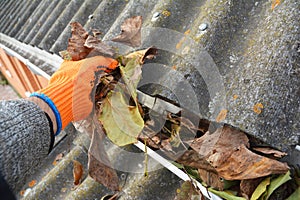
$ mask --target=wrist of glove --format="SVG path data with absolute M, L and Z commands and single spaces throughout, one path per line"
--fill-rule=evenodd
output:
M 93 103 L 90 95 L 93 89 L 95 77 L 99 72 L 107 73 L 113 70 L 118 66 L 118 62 L 113 59 L 100 56 L 96 56 L 78 61 L 64 61 L 57 72 L 54 73 L 51 78 L 47 87 L 36 92 L 30 95 L 40 98 L 46 102 L 52 110 L 55 116 L 57 127 L 56 135 L 72 121 L 77 121 L 86 118 L 92 111 L 93 107 Z

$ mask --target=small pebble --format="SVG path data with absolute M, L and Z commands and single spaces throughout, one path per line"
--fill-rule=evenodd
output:
M 208 24 L 204 23 L 202 23 L 202 25 L 201 23 L 199 27 L 200 31 L 204 31 L 208 28 Z

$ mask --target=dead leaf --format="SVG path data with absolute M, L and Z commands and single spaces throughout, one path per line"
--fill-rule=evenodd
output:
M 265 179 L 262 177 L 254 179 L 249 179 L 241 180 L 240 184 L 240 188 L 242 196 L 246 198 L 246 199 L 250 199 L 250 198 L 255 190 L 256 190 L 257 186 Z
M 121 26 L 121 34 L 116 37 L 112 39 L 112 41 L 117 42 L 123 43 L 130 46 L 135 47 L 137 47 L 141 45 L 141 32 L 142 20 L 142 16 L 135 16 L 130 18 L 129 18 L 124 21 Z
M 149 48 L 143 50 L 135 51 L 124 56 L 125 59 L 122 60 L 122 64 L 125 65 L 127 64 L 129 60 L 133 59 L 138 58 L 139 62 L 139 64 L 143 64 L 144 63 L 146 59 L 153 59 L 157 54 L 157 48 L 153 47 L 149 47 Z
M 96 37 L 94 36 L 89 35 L 86 40 L 84 44 L 84 46 L 92 50 L 90 52 L 88 56 L 89 57 L 96 56 L 100 55 L 113 57 L 115 53 L 113 49 L 109 46 L 105 44 Z
M 281 158 L 287 155 L 287 153 L 276 150 L 269 147 L 253 147 L 252 149 L 255 151 L 260 152 L 267 155 L 271 155 L 270 154 L 274 156 L 274 157 Z
M 177 193 L 175 199 L 173 200 L 192 200 L 196 199 L 203 200 L 205 199 L 203 195 L 198 191 L 191 181 L 185 181 L 181 186 L 181 188 L 177 189 L 176 192 Z
M 30 187 L 33 187 L 36 183 L 37 181 L 36 180 L 32 180 L 32 181 L 28 183 L 29 188 Z
M 207 162 L 205 166 L 210 165 L 210 168 L 205 170 L 211 170 L 212 167 L 217 173 L 221 177 L 227 180 L 235 180 L 252 179 L 265 176 L 272 174 L 281 174 L 287 172 L 289 168 L 286 163 L 282 163 L 278 161 L 261 156 L 254 153 L 247 149 L 249 146 L 248 138 L 245 134 L 236 129 L 234 129 L 228 126 L 224 126 L 223 128 L 219 128 L 213 133 L 208 132 L 200 138 L 195 139 L 193 143 L 190 145 L 192 149 L 196 151 L 200 156 L 201 163 Z
M 105 136 L 103 130 L 101 126 L 97 121 L 97 119 L 94 119 L 95 125 L 91 142 L 88 153 L 89 157 L 88 158 L 88 163 L 89 175 L 96 181 L 102 184 L 111 190 L 115 191 L 119 190 L 119 180 L 115 170 L 112 168 L 107 154 L 104 148 L 103 139 Z
M 262 110 L 264 107 L 262 103 L 258 103 L 253 106 L 253 111 L 258 114 L 259 114 L 263 111 Z
M 225 120 L 227 115 L 228 110 L 224 109 L 222 109 L 218 115 L 216 119 L 216 122 L 220 122 Z
M 55 166 L 56 164 L 57 166 L 58 161 L 62 160 L 64 155 L 65 154 L 61 153 L 57 155 L 52 164 Z
M 69 38 L 69 43 L 67 49 L 67 50 L 72 58 L 73 61 L 77 61 L 86 58 L 89 53 L 90 53 L 91 49 L 85 46 L 84 47 L 85 42 L 88 37 L 88 32 L 85 31 L 85 30 L 80 23 L 76 22 L 73 22 L 69 25 L 71 25 L 71 29 L 72 35 L 70 39 Z
M 80 184 L 83 173 L 83 167 L 81 163 L 79 161 L 73 160 L 73 171 L 74 185 L 76 186 Z
M 162 15 L 166 16 L 164 17 L 169 17 L 171 14 L 171 12 L 165 9 L 165 10 L 162 11 Z
M 224 189 L 224 183 L 222 182 L 222 178 L 216 173 L 212 171 L 202 170 L 204 169 L 198 169 L 198 172 L 201 179 L 203 181 L 208 185 L 221 191 Z

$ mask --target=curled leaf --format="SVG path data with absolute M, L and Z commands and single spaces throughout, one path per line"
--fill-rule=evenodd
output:
M 95 36 L 93 36 L 89 35 L 86 40 L 84 44 L 84 46 L 90 49 L 92 49 L 89 54 L 89 58 L 90 57 L 97 55 L 104 55 L 108 56 L 113 57 L 115 53 L 113 49 L 109 46 L 105 44 L 101 41 Z
M 276 150 L 269 147 L 253 147 L 255 148 L 251 148 L 255 151 L 260 152 L 267 155 L 273 155 L 274 157 L 281 158 L 287 155 L 287 153 Z
M 125 56 L 124 55 L 125 60 L 123 60 L 123 64 L 126 65 L 128 61 L 128 60 L 136 58 L 138 58 L 139 62 L 139 64 L 143 64 L 146 59 L 153 59 L 156 54 L 157 56 L 157 48 L 153 47 L 149 47 L 149 48 L 143 50 L 135 51 Z
M 86 58 L 89 53 L 90 53 L 91 49 L 85 46 L 84 47 L 85 42 L 88 37 L 88 32 L 85 31 L 85 30 L 80 23 L 76 22 L 73 22 L 69 25 L 71 25 L 72 36 L 71 37 L 69 40 L 69 44 L 68 45 L 67 50 L 73 61 L 77 61 Z
M 81 163 L 79 161 L 73 160 L 73 172 L 74 184 L 76 187 L 79 183 L 80 184 L 81 179 L 83 174 L 83 167 Z
M 130 46 L 135 47 L 137 47 L 141 45 L 141 32 L 142 20 L 142 16 L 135 16 L 130 18 L 129 18 L 124 21 L 121 26 L 121 34 L 116 37 L 112 39 L 112 41 L 117 42 L 123 43 Z

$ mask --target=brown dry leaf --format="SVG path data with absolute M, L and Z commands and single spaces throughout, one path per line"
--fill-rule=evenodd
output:
M 117 42 L 123 43 L 130 46 L 135 47 L 137 47 L 141 45 L 141 32 L 142 20 L 142 16 L 135 16 L 130 18 L 129 18 L 124 21 L 121 26 L 121 34 L 116 37 L 112 39 L 112 41 Z
M 260 177 L 260 178 L 253 179 L 249 179 L 241 180 L 240 184 L 240 188 L 242 196 L 246 198 L 246 199 L 250 199 L 251 196 L 255 190 L 262 180 L 264 180 L 264 177 Z
M 93 36 L 89 35 L 86 40 L 84 44 L 84 46 L 90 49 L 92 49 L 89 54 L 88 57 L 96 56 L 97 55 L 101 55 L 113 57 L 115 53 L 113 49 L 109 46 L 105 44 L 101 41 L 95 36 Z
M 103 130 L 100 124 L 98 124 L 96 119 L 94 120 L 95 124 L 95 127 L 93 131 L 93 135 L 91 141 L 91 142 L 88 153 L 89 156 L 88 161 L 89 175 L 96 181 L 102 184 L 108 188 L 114 191 L 118 191 L 119 189 L 119 180 L 117 176 L 116 171 L 112 168 L 107 154 L 105 150 L 102 142 L 104 137 L 105 137 Z
M 205 198 L 196 188 L 191 181 L 185 181 L 181 186 L 181 188 L 177 189 L 176 192 L 177 193 L 175 199 L 173 200 L 193 200 L 195 199 L 204 200 Z
M 260 152 L 267 155 L 271 155 L 270 154 L 274 156 L 274 157 L 281 158 L 287 155 L 287 153 L 276 150 L 269 147 L 256 147 L 252 148 L 252 149 L 258 152 Z
M 198 172 L 201 179 L 203 181 L 208 185 L 212 187 L 221 191 L 224 189 L 224 184 L 221 180 L 221 178 L 218 174 L 214 172 L 201 169 L 198 169 Z
M 216 122 L 220 122 L 226 119 L 226 118 L 228 111 L 229 110 L 223 109 L 222 109 L 218 115 L 216 119 Z
M 91 49 L 85 46 L 84 47 L 85 42 L 88 37 L 88 32 L 86 31 L 85 30 L 80 23 L 76 22 L 73 22 L 69 25 L 71 25 L 72 36 L 71 37 L 69 40 L 69 44 L 68 45 L 67 50 L 72 58 L 73 61 L 77 61 L 86 58 L 89 53 L 90 53 Z
M 83 167 L 81 163 L 79 161 L 73 160 L 73 171 L 74 185 L 76 186 L 80 184 L 83 173 Z
M 131 53 L 127 54 L 129 55 L 124 56 L 124 60 L 122 60 L 122 64 L 125 65 L 126 65 L 128 61 L 134 58 L 138 57 L 139 59 L 139 64 L 143 64 L 146 59 L 153 59 L 157 54 L 157 48 L 153 47 L 149 47 L 149 48 L 143 50 L 135 51 Z
M 279 174 L 286 173 L 289 168 L 286 163 L 282 163 L 278 161 L 261 156 L 254 153 L 247 149 L 249 146 L 248 138 L 245 134 L 233 128 L 228 126 L 224 126 L 223 128 L 219 128 L 212 134 L 208 132 L 200 138 L 195 139 L 193 143 L 191 144 L 191 148 L 200 154 L 200 158 L 204 158 L 201 162 L 205 161 L 213 168 L 217 171 L 218 175 L 223 178 L 227 180 L 235 180 L 252 179 L 265 176 L 272 174 Z

